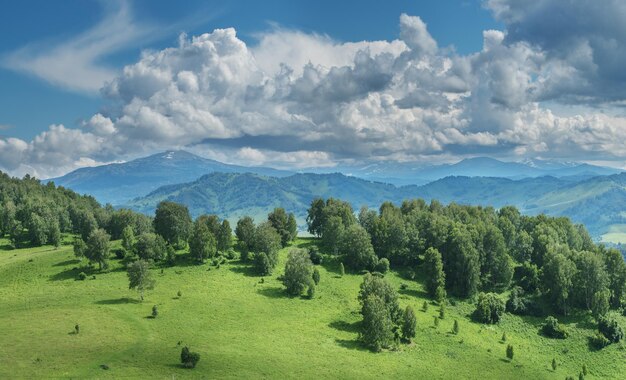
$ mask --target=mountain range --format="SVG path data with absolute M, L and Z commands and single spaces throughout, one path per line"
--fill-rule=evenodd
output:
M 466 159 L 454 164 L 429 166 L 416 164 L 383 162 L 369 165 L 333 168 L 344 173 L 325 173 L 320 168 L 317 173 L 300 173 L 264 167 L 247 167 L 228 164 L 200 157 L 184 151 L 169 151 L 127 162 L 79 169 L 51 181 L 81 193 L 91 194 L 101 202 L 151 213 L 159 201 L 168 199 L 186 204 L 194 216 L 204 213 L 216 213 L 234 221 L 244 214 L 262 219 L 272 208 L 280 206 L 295 213 L 301 226 L 305 224 L 306 210 L 314 197 L 337 197 L 351 202 L 355 209 L 361 206 L 376 207 L 385 200 L 396 202 L 411 198 L 437 199 L 444 203 L 454 202 L 499 207 L 510 204 L 529 214 L 543 213 L 567 216 L 577 223 L 584 223 L 597 240 L 626 241 L 626 173 L 620 174 L 618 169 L 582 164 L 535 160 L 520 162 L 504 162 L 489 158 Z

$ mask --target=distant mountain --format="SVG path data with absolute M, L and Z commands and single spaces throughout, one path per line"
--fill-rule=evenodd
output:
M 94 167 L 81 168 L 58 178 L 50 179 L 56 184 L 69 188 L 77 192 L 91 194 L 102 203 L 110 203 L 114 205 L 121 205 L 137 197 L 142 196 L 164 185 L 182 183 L 194 180 L 203 175 L 214 172 L 233 173 L 250 172 L 270 176 L 279 177 L 294 174 L 291 172 L 261 167 L 246 167 L 226 164 L 216 161 L 200 157 L 185 151 L 168 151 L 147 157 L 141 158 L 123 163 L 117 163 Z
M 334 168 L 334 170 L 358 177 L 400 185 L 415 184 L 419 185 L 447 177 L 454 176 L 483 177 L 496 177 L 516 179 L 547 176 L 559 177 L 574 176 L 581 178 L 620 173 L 619 169 L 610 168 L 578 163 L 541 160 L 528 160 L 521 162 L 507 162 L 485 157 L 478 157 L 465 159 L 453 164 L 433 165 L 425 165 L 419 162 L 398 163 L 394 162 L 380 162 L 357 166 L 349 166 Z

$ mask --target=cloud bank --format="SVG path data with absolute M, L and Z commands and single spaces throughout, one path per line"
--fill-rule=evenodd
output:
M 566 9 L 558 0 L 527 3 L 513 0 L 492 0 L 485 3 L 506 26 L 506 31 L 485 30 L 482 50 L 468 55 L 457 55 L 452 48 L 439 46 L 419 16 L 400 15 L 398 40 L 390 41 L 337 42 L 329 37 L 276 27 L 258 36 L 258 43 L 250 47 L 238 38 L 235 29 L 219 29 L 195 37 L 181 35 L 177 46 L 143 53 L 137 63 L 127 66 L 101 90 L 112 105 L 110 114 L 95 114 L 77 130 L 54 124 L 30 142 L 12 138 L 0 138 L 0 166 L 12 172 L 52 176 L 77 167 L 116 160 L 164 149 L 185 147 L 227 162 L 297 168 L 334 165 L 340 162 L 365 162 L 374 160 L 431 161 L 476 155 L 515 159 L 531 157 L 614 161 L 626 158 L 626 122 L 622 109 L 626 95 L 626 51 L 626 28 L 620 22 L 610 23 L 607 19 L 625 20 L 626 8 L 621 1 L 608 1 L 600 12 L 583 1 L 569 1 Z M 573 105 L 578 112 L 558 112 Z

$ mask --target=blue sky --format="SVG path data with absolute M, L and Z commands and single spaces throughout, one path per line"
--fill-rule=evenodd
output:
M 58 175 L 80 167 L 125 160 L 168 149 L 184 149 L 228 163 L 298 169 L 387 162 L 443 163 L 481 155 L 514 162 L 534 158 L 562 161 L 581 161 L 624 168 L 626 156 L 626 76 L 623 69 L 626 65 L 626 3 L 620 0 L 608 0 L 602 4 L 581 0 L 539 0 L 525 3 L 516 0 L 432 1 L 168 1 L 128 0 L 106 1 L 67 0 L 62 2 L 38 1 L 6 2 L 0 16 L 0 170 L 16 175 L 28 173 L 43 177 Z
M 131 1 L 134 23 L 160 26 L 171 29 L 150 41 L 130 41 L 126 47 L 105 56 L 98 62 L 117 70 L 137 60 L 141 50 L 165 48 L 175 42 L 180 31 L 193 35 L 211 31 L 216 28 L 235 27 L 240 38 L 250 45 L 256 42 L 255 35 L 269 28 L 275 23 L 283 27 L 324 34 L 341 41 L 395 39 L 399 33 L 397 20 L 401 12 L 418 15 L 427 23 L 433 36 L 444 46 L 450 45 L 460 52 L 467 53 L 479 50 L 482 44 L 481 30 L 497 28 L 499 24 L 478 1 L 458 0 L 426 1 L 391 0 L 384 2 L 373 0 L 355 2 L 327 1 L 153 1 Z M 52 124 L 78 125 L 81 121 L 102 109 L 104 101 L 99 93 L 88 94 L 53 85 L 40 78 L 4 67 L 0 71 L 0 125 L 11 126 L 11 130 L 5 130 L 0 133 L 29 140 Z M 3 37 L 0 47 L 0 55 L 8 54 L 29 44 L 63 41 L 83 32 L 101 20 L 106 12 L 106 2 L 83 0 L 68 0 L 60 3 L 43 0 L 27 1 L 7 2 L 0 13 L 0 33 Z

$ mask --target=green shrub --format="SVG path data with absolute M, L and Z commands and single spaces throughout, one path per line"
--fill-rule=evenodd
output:
M 343 263 L 341 261 L 339 264 L 340 275 L 343 277 L 345 274 L 345 268 Z
M 191 352 L 188 347 L 183 347 L 183 348 L 181 352 L 181 362 L 185 368 L 195 368 L 200 359 L 200 355 L 198 354 L 199 353 Z
M 502 342 L 506 342 L 507 341 L 507 337 L 506 332 L 503 332 L 501 339 Z
M 558 323 L 558 320 L 554 317 L 548 316 L 545 321 L 544 325 L 542 327 L 542 332 L 545 336 L 558 339 L 564 339 L 568 337 L 568 333 L 564 327 Z
M 315 295 L 316 287 L 313 283 L 310 283 L 307 292 L 307 296 L 309 299 L 313 299 Z
M 512 360 L 514 356 L 514 350 L 512 345 L 510 344 L 508 344 L 506 350 L 506 355 L 509 360 Z
M 87 277 L 86 273 L 84 272 L 80 272 L 77 277 L 77 279 L 82 281 L 86 279 Z
M 125 258 L 126 254 L 126 250 L 122 249 L 116 249 L 114 252 L 116 259 L 121 260 Z
M 445 319 L 445 307 L 443 304 L 440 306 L 439 313 L 439 318 L 441 319 Z
M 270 275 L 273 269 L 273 266 L 268 257 L 266 253 L 262 252 L 254 255 L 254 265 L 257 271 L 261 275 Z
M 557 367 L 558 367 L 557 362 L 555 358 L 554 357 L 551 364 L 553 371 L 556 371 Z
M 601 349 L 611 344 L 611 341 L 605 337 L 602 333 L 598 332 L 597 333 L 589 338 L 590 343 L 593 347 L 597 349 Z
M 494 293 L 479 293 L 476 309 L 473 314 L 474 319 L 481 323 L 492 324 L 498 323 L 505 310 L 505 303 Z
M 458 335 L 460 329 L 459 326 L 458 320 L 455 319 L 454 322 L 453 326 L 452 331 L 453 334 Z
M 157 305 L 154 305 L 152 308 L 152 317 L 155 318 L 158 316 L 158 310 Z
M 598 325 L 599 332 L 603 334 L 610 342 L 616 343 L 623 339 L 624 335 L 623 329 L 619 326 L 618 322 L 615 318 L 608 316 L 604 316 L 599 318 Z
M 239 256 L 237 252 L 233 249 L 231 248 L 225 253 L 225 257 L 229 260 L 235 260 L 239 258 Z
M 314 268 L 312 275 L 312 278 L 316 286 L 317 285 L 318 285 L 320 281 L 320 273 L 318 269 L 319 268 Z
M 314 246 L 308 249 L 310 250 L 308 251 L 311 262 L 315 265 L 319 265 L 321 264 L 323 260 L 323 256 L 322 255 L 319 251 L 317 247 Z
M 376 271 L 380 272 L 380 273 L 384 274 L 388 272 L 390 268 L 390 264 L 388 259 L 386 258 L 381 258 L 376 265 Z
M 425 300 L 422 306 L 422 311 L 426 312 L 428 309 L 428 302 L 426 301 Z
M 411 306 L 407 306 L 404 312 L 403 317 L 402 332 L 402 336 L 407 342 L 411 342 L 411 340 L 415 337 L 416 333 L 416 327 L 417 323 L 415 314 Z

